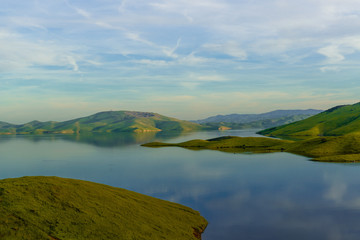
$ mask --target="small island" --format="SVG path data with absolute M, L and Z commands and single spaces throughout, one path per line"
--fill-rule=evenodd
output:
M 0 239 L 29 239 L 45 240 L 76 239 L 80 240 L 131 239 L 195 239 L 201 239 L 201 234 L 207 226 L 207 221 L 196 211 L 182 205 L 158 199 L 122 189 L 85 181 L 55 177 L 23 177 L 21 178 L 0 180 Z
M 332 162 L 360 162 L 360 135 L 354 134 L 336 137 L 318 137 L 297 141 L 285 140 L 262 137 L 238 137 L 228 136 L 205 140 L 197 139 L 179 143 L 171 143 L 153 142 L 144 144 L 141 146 L 150 147 L 170 147 L 172 146 L 181 147 L 193 150 L 207 149 L 233 153 L 260 153 L 283 152 L 287 152 L 301 155 L 312 158 L 313 161 Z

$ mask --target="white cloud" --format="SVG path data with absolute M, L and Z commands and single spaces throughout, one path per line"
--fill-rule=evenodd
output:
M 323 66 L 325 67 L 321 67 L 320 70 L 320 71 L 326 73 L 324 72 L 328 72 L 335 71 L 336 72 L 340 70 L 340 68 L 336 66 Z
M 201 75 L 191 74 L 190 73 L 189 78 L 195 80 L 195 81 L 204 82 L 221 82 L 229 80 L 226 77 L 218 75 Z
M 68 61 L 71 66 L 72 66 L 74 71 L 78 71 L 79 69 L 78 65 L 74 58 L 71 56 L 67 56 Z
M 189 65 L 193 65 L 191 66 L 203 64 L 205 63 L 208 63 L 211 59 L 203 57 L 196 56 L 196 52 L 193 52 L 186 56 L 183 56 L 179 61 L 180 64 Z
M 122 0 L 122 1 L 118 9 L 120 13 L 124 13 L 126 9 L 127 0 Z
M 78 8 L 74 8 L 78 14 L 86 18 L 90 18 L 91 16 L 91 14 L 85 10 L 83 9 Z
M 357 52 L 360 52 L 360 35 L 355 35 L 357 36 L 347 37 L 342 37 L 335 39 L 329 40 L 330 44 L 326 46 L 319 49 L 318 52 L 319 53 L 327 57 L 327 63 L 334 64 L 336 64 L 346 60 L 346 56 L 353 54 Z
M 12 25 L 18 27 L 24 27 L 29 28 L 40 29 L 46 31 L 47 31 L 47 28 L 43 25 L 39 19 L 32 17 L 28 17 L 20 16 L 22 17 L 16 16 L 18 17 L 12 17 L 9 19 Z
M 64 0 L 65 4 L 69 7 L 76 11 L 76 13 L 83 17 L 88 18 L 92 17 L 91 16 L 91 14 L 87 11 L 83 9 L 77 7 L 69 3 L 68 0 Z
M 128 39 L 135 41 L 140 42 L 147 45 L 151 46 L 155 46 L 153 45 L 155 44 L 141 37 L 139 33 L 131 32 L 126 32 L 125 35 Z
M 229 80 L 225 77 L 220 75 L 200 75 L 192 73 L 191 73 L 186 76 L 182 77 L 183 78 L 179 80 L 178 84 L 183 87 L 192 90 L 194 90 L 204 84 L 206 84 L 212 82 L 222 82 L 227 81 Z
M 143 59 L 134 61 L 136 63 L 149 65 L 161 67 L 168 66 L 172 63 L 162 60 L 156 60 L 146 59 Z
M 219 11 L 223 9 L 227 8 L 227 4 L 212 0 L 200 0 L 196 1 L 186 0 L 177 0 L 175 1 L 168 1 L 154 2 L 149 4 L 149 5 L 162 11 L 168 12 L 171 13 L 178 13 L 182 14 L 188 18 L 190 14 L 191 15 L 194 16 L 198 16 L 199 13 L 206 13 Z M 191 19 L 193 20 L 192 16 Z
M 171 48 L 163 47 L 163 52 L 164 52 L 166 56 L 174 58 L 177 58 L 178 56 L 179 55 L 175 54 L 175 52 L 178 48 L 180 45 L 181 39 L 180 37 L 177 41 L 176 46 L 173 48 Z
M 63 49 L 56 45 L 50 42 L 41 42 L 31 41 L 24 39 L 21 35 L 13 33 L 6 31 L 0 31 L 0 68 L 4 71 L 22 69 L 26 69 L 30 67 L 39 66 L 60 66 L 64 67 L 71 65 L 74 71 L 78 71 L 78 66 L 73 56 L 68 55 L 72 51 L 65 49 Z
M 339 47 L 334 45 L 330 45 L 322 48 L 318 50 L 318 54 L 319 53 L 327 57 L 329 63 L 336 63 L 340 62 L 346 58 L 340 53 Z

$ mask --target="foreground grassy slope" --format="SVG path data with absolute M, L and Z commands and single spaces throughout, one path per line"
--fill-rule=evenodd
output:
M 350 105 L 338 106 L 311 117 L 304 120 L 289 124 L 273 128 L 263 130 L 258 133 L 270 136 L 339 136 L 352 133 L 360 133 L 360 103 L 356 103 L 358 104 Z
M 62 122 L 57 122 L 53 121 L 43 122 L 35 121 L 20 125 L 16 125 L 0 122 L 0 133 L 5 134 L 28 134 L 57 133 L 65 133 L 96 132 L 104 133 L 105 132 L 137 132 L 160 131 L 192 131 L 204 129 L 201 125 L 194 123 L 164 116 L 156 113 L 124 111 L 108 111 L 106 112 L 102 112 L 89 116 Z
M 6 179 L 0 181 L 0 239 L 21 239 L 26 240 L 59 239 L 63 240 L 70 239 L 84 240 L 119 239 L 138 239 L 180 239 L 199 239 L 207 224 L 206 220 L 200 216 L 198 212 L 184 206 L 150 197 L 122 189 L 84 181 L 54 177 L 24 177 L 16 179 Z
M 175 146 L 193 149 L 209 149 L 235 153 L 248 152 L 260 153 L 273 152 L 286 152 L 293 153 L 313 158 L 315 161 L 338 162 L 360 162 L 360 134 L 348 134 L 348 135 L 333 137 L 317 137 L 299 141 L 294 141 L 257 137 L 224 137 L 206 140 L 192 140 L 181 143 L 166 143 L 156 142 L 144 144 L 143 146 L 152 147 Z

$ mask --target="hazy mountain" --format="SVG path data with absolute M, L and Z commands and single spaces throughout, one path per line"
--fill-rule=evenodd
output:
M 355 133 L 360 132 L 360 103 L 352 105 L 343 105 L 335 107 L 323 112 L 304 120 L 297 122 L 277 127 L 264 130 L 260 132 L 261 134 L 275 136 L 317 136 L 321 135 L 328 136 L 337 136 L 346 134 L 351 133 Z
M 161 114 L 146 112 L 124 111 L 108 111 L 106 112 L 102 112 L 89 116 L 62 122 L 48 121 L 47 122 L 33 121 L 25 124 L 17 125 L 1 122 L 0 123 L 0 133 L 5 134 L 23 134 L 30 133 L 34 134 L 49 133 L 69 133 L 92 132 L 137 132 L 160 131 L 187 131 L 200 130 L 204 128 L 203 126 L 192 122 L 180 120 L 160 115 Z
M 205 119 L 197 120 L 196 120 L 192 122 L 201 123 L 213 123 L 217 122 L 240 123 L 246 123 L 258 121 L 263 120 L 270 120 L 294 116 L 312 116 L 321 112 L 323 111 L 321 110 L 310 109 L 306 110 L 277 110 L 265 113 L 259 114 L 236 114 L 222 115 L 212 116 Z
M 219 115 L 210 117 L 205 119 L 194 121 L 212 129 L 224 129 L 228 128 L 233 129 L 263 128 L 269 128 L 286 124 L 305 119 L 323 111 L 321 110 L 307 109 L 309 110 L 278 110 L 270 112 L 259 114 L 239 114 Z

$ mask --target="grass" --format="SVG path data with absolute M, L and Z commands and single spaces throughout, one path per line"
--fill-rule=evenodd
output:
M 70 239 L 83 240 L 120 239 L 128 240 L 155 239 L 198 239 L 201 233 L 207 226 L 206 220 L 197 212 L 187 207 L 178 204 L 165 201 L 122 189 L 95 183 L 77 180 L 54 177 L 24 177 L 15 179 L 0 180 L 0 239 L 8 240 L 17 239 L 35 239 L 39 240 L 46 239 L 59 239 L 63 240 Z
M 174 146 L 192 149 L 209 149 L 235 153 L 250 152 L 256 153 L 277 152 L 286 152 L 293 153 L 313 158 L 314 161 L 349 162 L 360 162 L 360 134 L 348 134 L 343 136 L 321 137 L 307 138 L 309 139 L 294 141 L 260 137 L 223 137 L 205 140 L 192 140 L 181 143 L 164 143 L 158 142 L 143 144 L 143 146 L 152 147 L 157 147 Z

